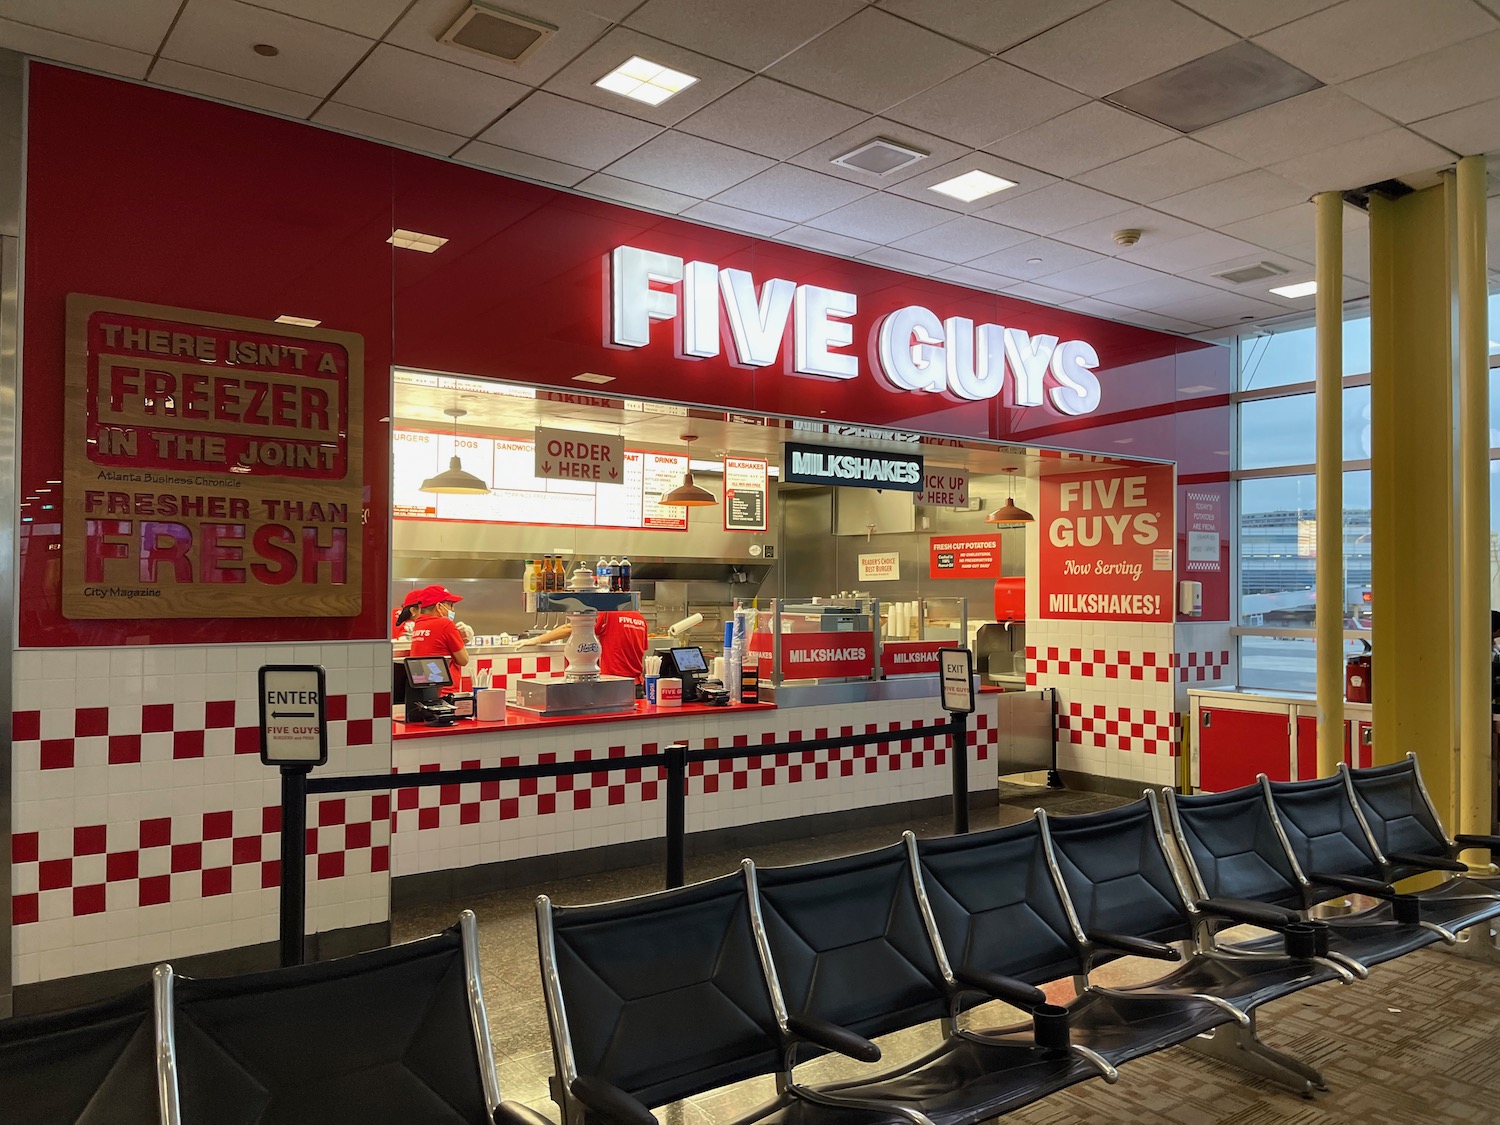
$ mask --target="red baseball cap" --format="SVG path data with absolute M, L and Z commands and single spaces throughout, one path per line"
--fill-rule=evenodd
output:
M 452 593 L 440 584 L 433 584 L 417 592 L 417 598 L 421 606 L 425 608 L 445 602 L 450 603 L 456 603 L 462 600 L 461 596 Z
M 405 596 L 402 603 L 402 608 L 419 605 L 421 596 L 423 589 L 414 589 Z

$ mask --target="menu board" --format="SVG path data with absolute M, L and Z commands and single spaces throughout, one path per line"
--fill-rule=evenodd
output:
M 398 429 L 393 435 L 393 513 L 396 518 L 549 525 L 686 530 L 686 508 L 660 508 L 658 498 L 680 484 L 687 460 L 679 454 L 626 450 L 621 483 L 613 484 L 537 478 L 532 438 L 493 438 Z M 422 481 L 448 468 L 451 457 L 457 455 L 463 469 L 492 485 L 484 494 L 433 494 L 420 491 Z
M 766 496 L 767 492 L 768 464 L 765 460 L 744 458 L 724 457 L 724 530 L 729 531 L 748 531 L 763 532 L 767 530 Z

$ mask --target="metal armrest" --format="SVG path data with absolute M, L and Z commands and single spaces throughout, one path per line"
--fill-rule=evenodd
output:
M 1302 920 L 1300 914 L 1292 910 L 1244 899 L 1215 897 L 1200 901 L 1197 906 L 1200 911 L 1232 921 L 1273 929 Z
M 1500 836 L 1492 835 L 1461 834 L 1455 837 L 1455 841 L 1460 847 L 1469 848 L 1479 848 L 1500 849 Z
M 504 1101 L 494 1109 L 493 1118 L 495 1125 L 554 1125 L 548 1117 L 521 1103 L 513 1101 Z
M 1363 894 L 1379 898 L 1391 898 L 1397 893 L 1389 884 L 1372 879 L 1356 876 L 1314 872 L 1307 875 L 1313 883 L 1321 883 L 1359 894 Z
M 588 1109 L 612 1125 L 659 1125 L 658 1121 L 644 1104 L 623 1090 L 603 1080 L 580 1075 L 570 1083 L 570 1092 Z
M 881 1051 L 878 1046 L 866 1038 L 839 1026 L 813 1016 L 787 1016 L 787 1029 L 800 1040 L 859 1061 L 873 1063 L 881 1059 Z
M 1447 871 L 1459 873 L 1468 873 L 1469 869 L 1468 865 L 1460 861 L 1444 857 L 1401 853 L 1390 853 L 1385 857 L 1392 863 L 1434 871 Z
M 961 989 L 979 992 L 1017 1007 L 1028 1010 L 1047 1003 L 1047 996 L 1041 989 L 1016 979 L 979 969 L 964 967 L 955 967 L 952 973 Z
M 1173 947 L 1147 939 L 1097 930 L 1090 930 L 1086 936 L 1088 941 L 1096 945 L 1103 946 L 1128 955 L 1175 962 L 1183 960 L 1181 953 Z

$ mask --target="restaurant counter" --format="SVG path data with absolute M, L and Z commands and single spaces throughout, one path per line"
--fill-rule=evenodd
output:
M 637 700 L 634 709 L 608 713 L 546 716 L 510 705 L 505 720 L 491 721 L 462 719 L 445 726 L 430 726 L 425 723 L 407 723 L 398 719 L 393 721 L 393 740 L 462 736 L 520 730 L 541 727 L 552 728 L 575 725 L 627 722 L 638 719 L 655 718 L 670 720 L 675 718 L 760 710 L 774 710 L 774 703 L 752 703 L 715 705 L 688 703 L 673 707 L 659 707 L 644 700 Z

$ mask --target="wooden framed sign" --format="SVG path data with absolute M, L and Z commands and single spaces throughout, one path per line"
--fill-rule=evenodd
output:
M 234 618 L 355 615 L 360 611 L 363 492 L 363 339 L 358 335 L 73 294 L 68 298 L 67 383 L 63 493 L 63 614 L 70 618 Z

